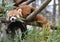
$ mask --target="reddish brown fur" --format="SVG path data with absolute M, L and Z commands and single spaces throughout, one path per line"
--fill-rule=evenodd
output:
M 26 16 L 32 13 L 35 9 L 36 8 L 26 5 L 18 7 L 15 9 L 19 10 L 17 9 L 22 9 L 22 12 L 23 18 L 26 18 Z
M 19 6 L 21 7 L 16 8 L 17 10 L 21 8 L 22 10 L 22 12 L 23 18 L 27 18 L 25 17 L 30 14 L 35 10 L 37 9 L 31 6 L 25 5 L 23 6 Z M 44 17 L 38 14 L 37 14 L 35 19 L 37 20 L 35 21 L 41 21 L 39 20 L 43 21 L 43 25 L 44 24 L 48 23 L 47 19 Z
M 25 18 L 35 10 L 37 10 L 35 8 L 27 5 L 22 6 L 18 7 L 14 10 L 12 10 L 8 13 L 8 17 L 11 18 L 11 16 L 19 17 L 16 15 L 20 15 L 20 17 Z M 26 33 L 23 33 L 21 37 L 22 37 L 23 40 L 24 38 L 27 33 L 26 31 L 27 31 L 27 28 L 25 22 L 23 25 L 22 23 L 17 21 L 18 22 L 13 22 L 8 25 L 7 32 L 10 30 L 13 32 L 11 33 L 15 33 L 13 31 L 17 30 L 16 29 L 15 27 L 17 27 L 21 29 L 21 32 L 26 32 Z M 35 21 L 43 21 L 43 23 L 39 22 L 37 22 L 39 25 L 39 26 L 43 26 L 44 23 L 45 24 L 48 26 L 47 22 L 48 24 L 48 22 L 46 18 L 38 14 L 37 13 L 36 17 L 35 19 L 34 17 Z M 18 13 L 18 10 L 21 9 L 22 11 L 23 12 L 19 11 Z M 19 14 L 19 12 L 20 12 L 22 13 Z M 14 37 L 13 35 L 11 36 Z M 22 15 L 22 16 L 21 17 L 21 15 Z M 33 21 L 33 20 L 32 19 L 32 21 Z M 16 34 L 14 34 L 14 35 L 15 35 Z M 42 25 L 41 25 L 41 24 L 42 24 Z
M 14 16 L 12 15 L 17 16 L 18 15 L 18 11 L 17 13 L 18 9 L 22 9 L 22 16 L 21 17 L 25 18 L 35 10 L 37 10 L 35 8 L 27 5 L 25 5 L 23 6 L 18 7 L 14 10 L 10 11 L 10 16 Z M 35 21 L 43 21 L 42 25 L 43 24 L 47 24 L 48 22 L 46 18 L 38 14 L 37 14 L 35 19 L 37 20 Z
M 37 13 L 36 20 L 38 21 L 42 21 L 43 24 L 47 24 L 48 22 L 46 18 L 38 14 Z

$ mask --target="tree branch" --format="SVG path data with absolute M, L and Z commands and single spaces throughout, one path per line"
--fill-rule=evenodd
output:
M 2 0 L 2 6 L 5 6 L 5 0 Z
M 42 7 L 40 7 L 32 13 L 31 12 L 31 16 L 30 14 L 26 19 L 28 21 L 30 21 L 32 19 L 45 8 L 51 0 L 48 0 L 44 1 L 44 3 L 40 6 Z M 1 17 L 0 16 L 0 21 L 3 23 L 9 23 L 11 21 L 7 21 L 5 18 Z M 39 26 L 37 23 L 38 22 L 28 22 L 27 25 L 30 24 L 28 25 Z M 21 5 L 26 5 L 34 1 L 30 0 L 30 1 L 26 1 L 26 3 L 22 3 Z M 55 28 L 56 29 L 58 28 L 51 25 L 51 29 Z
M 5 5 L 5 0 L 2 0 L 2 5 L 1 6 L 4 7 Z M 4 12 L 4 8 L 2 8 L 0 7 L 0 13 Z
M 0 13 L 4 12 L 2 11 L 4 10 L 0 8 Z
M 19 6 L 23 5 L 27 5 L 36 0 L 28 0 L 24 2 L 19 5 Z
M 35 26 L 42 27 L 44 26 L 42 24 L 38 24 L 35 20 L 34 22 L 27 22 L 27 25 Z M 58 28 L 57 26 L 50 25 L 50 29 L 55 30 L 59 29 Z
M 42 11 L 49 3 L 51 0 L 48 0 L 44 1 L 44 3 L 40 6 L 42 7 L 40 7 L 28 16 L 27 16 L 26 20 L 29 21 L 31 21 L 35 16 L 36 18 L 36 15 Z
M 27 5 L 36 0 L 14 0 L 15 5 L 13 6 L 16 6 Z
M 9 23 L 11 21 L 7 21 L 6 18 L 2 17 L 0 17 L 0 22 L 3 23 Z
M 22 22 L 24 23 L 28 23 L 25 25 L 30 25 L 35 26 L 42 27 L 42 24 L 38 24 L 35 20 L 34 22 Z M 0 23 L 6 23 L 10 23 L 10 21 L 7 21 L 5 18 L 1 17 L 0 16 L 0 20 L 1 22 Z M 53 30 L 57 30 L 57 28 L 59 27 L 55 26 L 50 25 L 51 29 Z

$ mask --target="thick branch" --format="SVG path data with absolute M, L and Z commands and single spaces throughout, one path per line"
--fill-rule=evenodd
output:
M 5 6 L 5 0 L 2 0 L 2 6 Z
M 27 5 L 36 0 L 28 0 L 24 2 L 19 5 L 19 6 L 22 5 Z
M 26 20 L 29 21 L 30 21 L 39 13 L 48 5 L 51 0 L 48 0 L 44 1 L 44 3 L 40 6 L 42 7 L 40 7 L 28 16 L 27 16 Z
M 7 21 L 4 17 L 0 17 L 0 22 L 3 23 L 9 23 L 11 21 Z
M 26 5 L 30 4 L 32 2 L 36 0 L 14 0 L 15 6 Z
M 0 13 L 4 12 L 2 11 L 4 10 L 0 8 Z
M 35 21 L 33 22 L 27 22 L 27 25 L 37 26 L 42 27 L 42 23 L 41 25 L 39 24 Z M 1 17 L 0 18 L 1 23 L 10 23 L 10 21 L 7 21 L 5 18 Z M 57 26 L 54 26 L 50 25 L 51 29 L 56 30 L 57 30 Z
M 4 7 L 5 5 L 5 0 L 2 0 L 2 5 L 1 6 Z M 4 12 L 4 8 L 2 8 L 0 7 L 0 13 Z
M 44 26 L 42 24 L 38 24 L 35 20 L 34 22 L 28 22 L 27 25 L 35 26 L 42 27 Z M 58 28 L 57 26 L 50 25 L 50 29 L 55 30 L 59 29 Z

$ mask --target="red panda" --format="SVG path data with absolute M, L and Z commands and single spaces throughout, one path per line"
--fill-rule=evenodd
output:
M 7 14 L 8 16 L 7 20 L 8 19 L 11 21 L 21 17 L 25 19 L 28 15 L 29 15 L 35 10 L 37 9 L 31 6 L 25 5 L 23 6 L 17 7 L 16 9 L 12 10 Z M 37 14 L 36 17 L 35 19 L 34 17 L 35 21 L 42 21 L 43 25 L 44 24 L 48 23 L 48 20 L 44 17 L 41 15 Z
M 10 23 L 9 23 L 7 28 L 6 31 L 7 34 L 11 34 L 11 36 L 14 40 L 15 32 L 15 30 L 20 29 L 22 33 L 21 39 L 25 39 L 24 38 L 27 33 L 26 30 L 27 32 L 27 28 L 25 23 L 22 23 L 18 21 L 15 21 L 15 19 L 22 17 L 22 13 L 20 12 L 23 10 L 19 9 L 18 12 L 15 8 L 14 10 L 9 11 L 7 15 L 7 20 L 12 22 Z
M 7 20 L 8 20 L 12 22 L 16 21 L 14 20 L 21 17 L 22 17 L 22 15 L 21 11 L 22 11 L 20 8 L 18 12 L 15 8 L 14 10 L 9 11 L 9 13 L 7 15 Z M 20 12 L 19 13 L 19 11 L 20 11 Z
M 25 6 L 21 6 L 16 8 L 17 10 L 21 9 L 22 11 L 22 17 L 25 18 L 29 15 L 34 11 L 37 9 L 33 7 L 28 5 L 23 5 Z M 41 15 L 37 14 L 36 17 L 35 19 L 34 17 L 35 21 L 42 21 L 42 24 L 47 24 L 48 22 L 48 20 L 44 17 Z M 33 21 L 33 20 L 32 19 L 32 21 Z
M 9 19 L 12 23 L 8 25 L 7 32 L 8 30 L 15 31 L 15 27 L 19 27 L 23 33 L 24 32 L 27 31 L 26 25 L 24 23 L 25 26 L 25 28 L 21 22 L 18 22 L 14 20 L 21 17 L 25 19 L 26 19 L 27 16 L 31 14 L 34 10 L 35 10 L 37 9 L 31 6 L 25 5 L 23 6 L 18 7 L 15 9 L 10 11 L 7 15 L 8 17 L 8 21 Z M 46 18 L 38 14 L 37 14 L 35 19 L 34 17 L 34 21 L 43 21 L 41 24 L 47 24 L 48 22 Z M 24 37 L 24 35 L 22 34 L 23 39 Z M 41 22 L 37 22 L 39 23 Z M 32 21 L 33 21 L 33 20 L 32 19 Z M 22 26 L 23 26 L 23 27 L 22 28 Z

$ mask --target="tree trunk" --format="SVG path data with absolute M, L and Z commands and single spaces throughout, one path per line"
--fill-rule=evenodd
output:
M 54 0 L 53 6 L 53 10 L 52 21 L 53 25 L 56 21 L 56 0 Z
M 58 12 L 59 24 L 60 26 L 60 0 L 58 0 Z
M 32 4 L 33 7 L 36 7 L 36 2 L 35 0 Z
M 43 16 L 47 17 L 46 16 L 46 8 L 42 10 L 43 14 Z M 41 5 L 44 1 L 45 0 L 41 0 Z
M 2 0 L 2 6 L 5 6 L 5 0 Z

